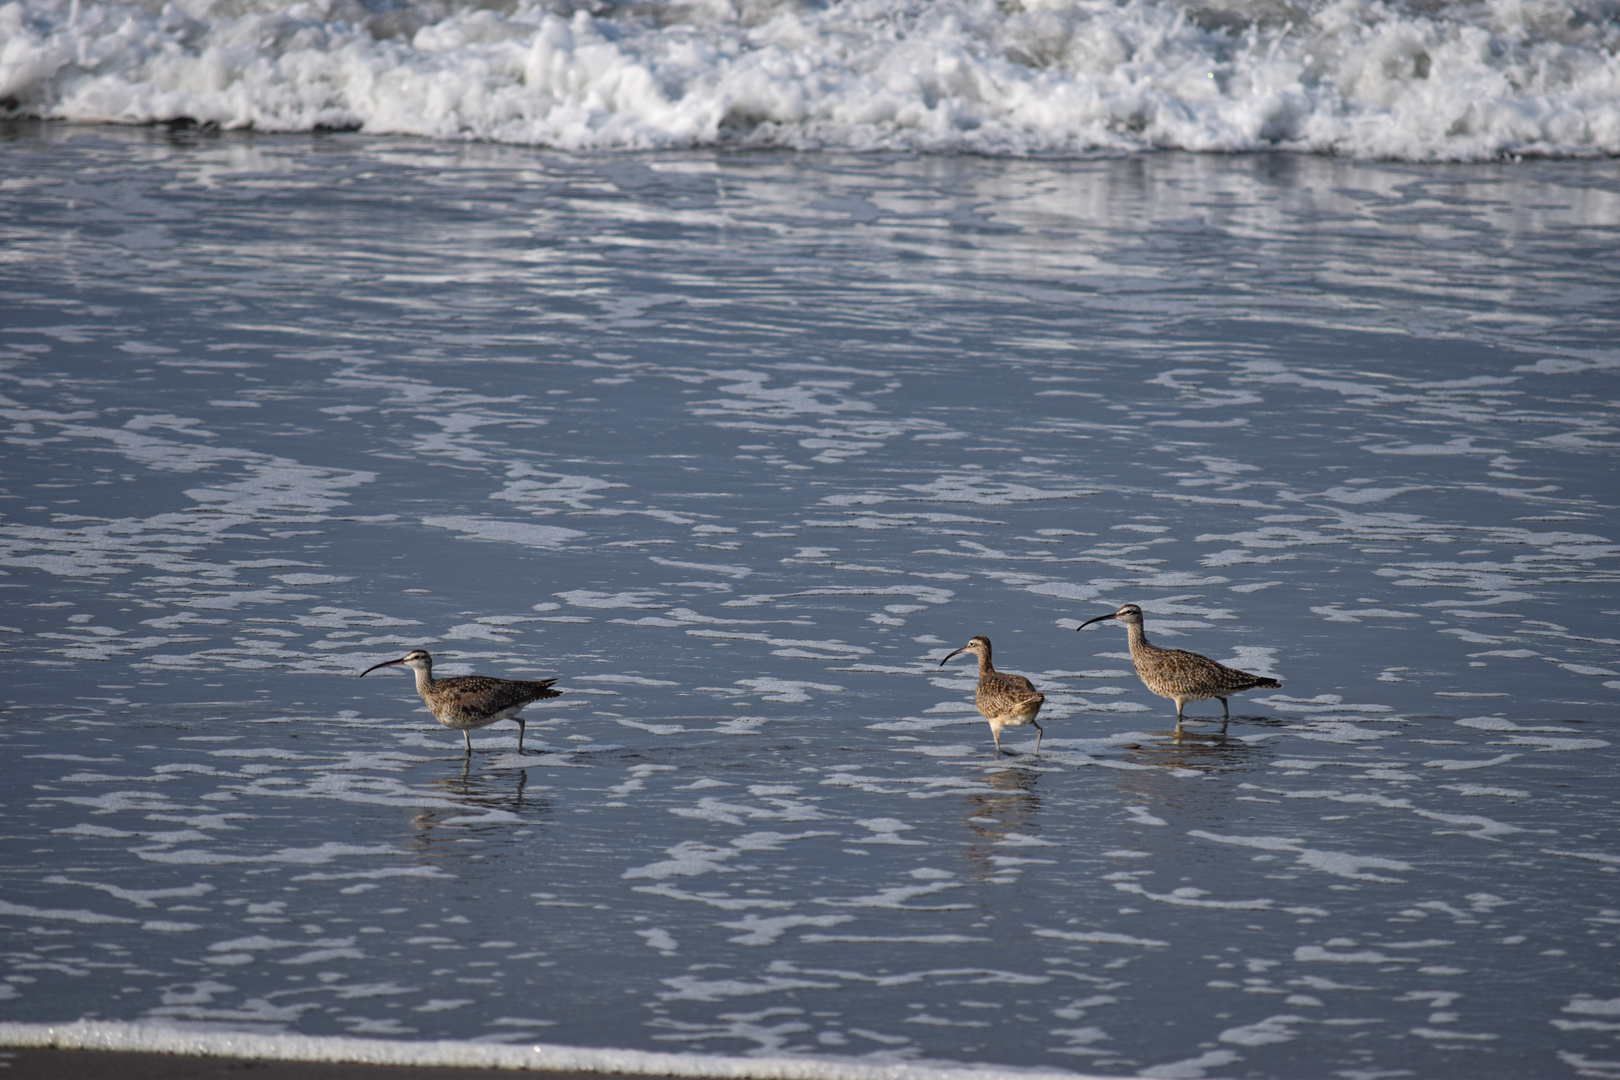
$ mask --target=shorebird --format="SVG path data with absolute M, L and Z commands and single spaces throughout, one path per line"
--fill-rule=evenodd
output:
M 1139 678 L 1152 693 L 1175 701 L 1177 730 L 1182 726 L 1184 704 L 1191 701 L 1215 698 L 1223 705 L 1223 732 L 1229 719 L 1227 696 L 1254 688 L 1281 688 L 1277 680 L 1227 667 L 1208 658 L 1185 650 L 1160 648 L 1150 643 L 1145 636 L 1142 609 L 1134 604 L 1125 604 L 1113 613 L 1096 617 L 1076 627 L 1077 631 L 1103 620 L 1117 620 L 1126 626 L 1129 637 L 1129 652 Z
M 1045 700 L 1025 676 L 996 672 L 991 663 L 991 642 L 985 636 L 975 636 L 964 646 L 941 659 L 940 666 L 960 653 L 971 652 L 978 658 L 978 681 L 974 699 L 976 707 L 989 723 L 998 759 L 1001 755 L 999 736 L 1003 728 L 1030 724 L 1037 730 L 1035 753 L 1037 757 L 1044 729 L 1034 720 Z
M 432 656 L 424 650 L 414 648 L 402 658 L 377 664 L 361 673 L 361 677 L 383 667 L 403 665 L 414 669 L 416 690 L 437 721 L 443 726 L 463 732 L 467 753 L 471 754 L 470 730 L 482 728 L 505 719 L 515 719 L 520 729 L 518 748 L 521 754 L 526 726 L 520 710 L 530 703 L 559 696 L 562 692 L 551 688 L 556 679 L 530 681 L 510 680 L 481 676 L 461 676 L 436 679 L 432 677 Z

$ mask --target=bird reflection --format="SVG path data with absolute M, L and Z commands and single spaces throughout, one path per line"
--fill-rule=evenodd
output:
M 965 796 L 966 824 L 972 837 L 965 850 L 965 856 L 974 868 L 973 875 L 981 880 L 1002 875 L 1005 869 L 997 860 L 1006 851 L 998 852 L 996 846 L 1015 834 L 1030 835 L 1038 832 L 1041 797 L 1036 788 L 1040 775 L 1038 771 L 1016 768 L 999 768 L 987 771 L 982 778 L 982 785 Z
M 1214 731 L 1206 733 L 1183 730 L 1179 732 L 1167 731 L 1162 739 L 1121 746 L 1129 762 L 1152 767 L 1116 773 L 1119 792 L 1129 801 L 1178 813 L 1202 815 L 1228 805 L 1231 788 L 1227 785 L 1189 785 L 1176 773 L 1191 770 L 1208 775 L 1219 773 L 1253 773 L 1264 768 L 1276 755 L 1269 741 L 1253 742 Z
M 510 832 L 514 825 L 512 816 L 526 820 L 552 813 L 552 804 L 548 798 L 524 794 L 529 778 L 527 769 L 473 770 L 471 758 L 462 758 L 454 774 L 429 781 L 425 789 L 442 801 L 454 802 L 455 806 L 438 806 L 423 810 L 412 819 L 417 850 L 426 850 L 435 842 L 454 842 L 493 831 Z M 492 819 L 487 825 L 474 820 L 484 813 L 490 814 Z M 454 818 L 454 826 L 445 825 Z
M 1257 761 L 1271 757 L 1264 744 L 1232 737 L 1224 732 L 1197 732 L 1180 730 L 1167 733 L 1167 738 L 1159 741 L 1134 745 L 1131 758 L 1138 763 L 1173 769 L 1197 769 L 1201 771 L 1234 771 L 1251 769 Z

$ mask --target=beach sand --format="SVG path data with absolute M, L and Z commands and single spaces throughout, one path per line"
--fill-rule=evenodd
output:
M 0 1049 L 0 1066 L 8 1080 L 212 1080 L 250 1075 L 255 1080 L 390 1080 L 397 1077 L 413 1080 L 494 1080 L 515 1075 L 512 1069 L 433 1067 L 263 1060 L 228 1057 L 206 1057 L 169 1054 L 18 1048 Z M 603 1074 L 570 1073 L 547 1073 L 549 1080 L 583 1080 Z

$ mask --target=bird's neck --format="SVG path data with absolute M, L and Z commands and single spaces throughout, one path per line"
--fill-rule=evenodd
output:
M 1138 624 L 1126 624 L 1130 651 L 1134 654 L 1139 650 L 1144 650 L 1154 648 L 1146 637 L 1144 628 Z
M 432 676 L 431 669 L 412 668 L 415 680 L 415 687 L 418 693 L 425 696 L 432 687 L 435 681 Z
M 992 665 L 988 652 L 983 655 L 977 655 L 978 667 L 978 674 L 981 679 L 988 674 L 994 674 L 995 670 Z

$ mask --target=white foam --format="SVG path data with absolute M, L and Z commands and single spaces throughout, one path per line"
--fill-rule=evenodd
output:
M 139 850 L 135 853 L 143 860 L 174 865 L 219 865 L 245 863 L 308 865 L 323 865 L 340 856 L 410 855 L 409 851 L 388 845 L 358 845 L 335 842 L 326 842 L 309 848 L 282 848 L 272 853 L 261 855 L 252 855 L 189 849 L 170 851 Z
M 912 148 L 1002 154 L 1166 147 L 1222 152 L 1273 147 L 1412 159 L 1480 159 L 1513 153 L 1612 154 L 1620 152 L 1619 68 L 1613 23 L 1572 0 L 1539 5 L 1533 18 L 1520 3 L 1412 8 L 1339 0 L 1282 23 L 1260 5 L 1221 9 L 1230 31 L 1164 1 L 1121 6 L 1049 0 L 1006 11 L 970 0 L 915 6 L 897 0 L 819 7 L 767 1 L 740 20 L 727 6 L 681 5 L 652 21 L 632 7 L 564 17 L 527 3 L 507 12 L 404 3 L 387 18 L 345 20 L 349 8 L 277 4 L 222 8 L 196 1 L 162 10 L 138 4 L 28 0 L 0 14 L 0 91 L 24 115 L 140 123 L 186 117 L 227 127 L 282 131 L 353 125 L 372 131 L 583 148 L 639 148 L 719 144 Z M 803 387 L 766 389 L 756 372 L 737 372 L 717 408 L 744 415 L 823 414 L 850 406 Z M 595 489 L 531 469 L 550 484 L 517 479 L 510 497 L 589 498 Z M 1393 452 L 1484 452 L 1443 446 Z
M 836 640 L 826 641 L 774 638 L 764 634 L 713 630 L 692 629 L 685 632 L 691 636 L 699 637 L 752 641 L 777 646 L 772 651 L 774 655 L 790 658 L 821 660 L 848 659 L 870 654 L 873 650 L 862 646 L 851 645 Z
M 1519 754 L 1507 753 L 1488 759 L 1437 759 L 1424 762 L 1425 767 L 1434 768 L 1450 771 L 1469 770 L 1492 767 L 1504 764 L 1517 758 Z
M 422 518 L 423 525 L 453 530 L 461 534 L 459 538 L 505 542 L 538 547 L 555 547 L 585 536 L 583 532 L 568 528 L 463 516 L 435 516 Z
M 655 608 L 664 606 L 654 598 L 660 593 L 646 591 L 623 591 L 611 594 L 592 590 L 573 590 L 554 594 L 572 606 L 596 609 Z
M 1318 946 L 1298 946 L 1294 951 L 1294 959 L 1299 962 L 1328 962 L 1339 963 L 1384 964 L 1418 963 L 1419 958 L 1394 956 L 1372 949 L 1363 949 L 1351 952 L 1339 952 Z
M 1412 869 L 1411 864 L 1403 861 L 1374 856 L 1359 856 L 1348 853 L 1306 848 L 1303 840 L 1279 837 L 1222 835 L 1199 829 L 1188 830 L 1187 835 L 1225 844 L 1293 854 L 1298 864 L 1338 876 L 1359 880 L 1395 884 L 1402 880 L 1365 872 L 1369 868 L 1403 871 Z
M 132 890 L 104 883 L 75 880 L 62 875 L 50 875 L 42 879 L 47 884 L 75 885 L 99 890 L 119 899 L 133 903 L 136 907 L 148 909 L 156 907 L 156 899 L 193 898 L 213 892 L 216 886 L 206 883 L 198 883 L 188 886 L 163 889 Z
M 627 486 L 586 476 L 547 473 L 521 462 L 513 462 L 507 466 L 508 482 L 504 488 L 491 494 L 489 498 L 512 502 L 523 505 L 557 503 L 576 511 L 587 511 L 604 496 L 598 493 Z M 532 477 L 547 478 L 543 482 Z
M 1480 716 L 1455 720 L 1456 725 L 1485 731 L 1508 732 L 1574 733 L 1577 729 L 1561 726 L 1526 726 L 1498 717 Z
M 509 1045 L 445 1040 L 413 1041 L 260 1033 L 168 1024 L 81 1020 L 58 1024 L 0 1022 L 0 1045 L 177 1054 L 281 1061 L 334 1062 L 400 1066 L 430 1066 L 706 1078 L 718 1080 L 948 1080 L 955 1077 L 990 1080 L 1089 1080 L 1083 1075 L 1065 1071 L 964 1066 L 952 1063 L 919 1061 L 874 1063 L 828 1057 L 735 1057 L 707 1054 L 682 1054 L 548 1044 Z M 709 1000 L 797 987 L 830 987 L 834 984 L 794 979 L 774 979 L 760 985 L 724 984 L 687 978 L 670 981 L 679 988 L 665 998 Z
M 649 678 L 638 676 L 614 674 L 595 675 L 575 676 L 569 681 L 576 682 L 596 682 L 619 683 L 636 686 L 655 687 L 664 687 L 680 685 L 670 680 Z
M 759 594 L 726 601 L 720 606 L 729 607 L 749 607 L 775 603 L 784 599 L 804 597 L 831 596 L 909 596 L 926 603 L 935 604 L 946 604 L 955 594 L 950 590 L 932 586 L 916 585 L 894 585 L 890 586 L 829 586 L 779 594 Z
M 1179 906 L 1224 910 L 1267 910 L 1273 906 L 1273 901 L 1269 899 L 1237 900 L 1207 900 L 1202 898 L 1208 892 L 1192 887 L 1180 887 L 1166 894 L 1156 894 L 1133 882 L 1112 882 L 1116 890 L 1133 894 L 1156 902 Z
M 811 700 L 808 691 L 813 690 L 829 693 L 837 693 L 843 691 L 843 687 L 837 685 L 763 677 L 737 680 L 738 685 L 747 686 L 755 693 L 761 696 L 762 700 L 785 703 L 803 703 Z
M 673 877 L 692 876 L 704 874 L 723 868 L 722 864 L 738 854 L 737 850 L 720 848 L 694 841 L 687 841 L 668 849 L 671 859 L 625 871 L 621 876 L 626 879 L 649 879 L 658 880 Z
M 1064 931 L 1052 929 L 1038 929 L 1033 932 L 1039 937 L 1088 944 L 1109 944 L 1130 945 L 1153 948 L 1168 947 L 1171 943 L 1162 940 L 1142 938 L 1119 933 L 1100 931 Z
M 741 930 L 746 932 L 728 939 L 736 943 L 751 946 L 771 945 L 787 931 L 801 926 L 830 927 L 855 920 L 855 916 L 841 915 L 828 915 L 818 916 L 792 915 L 769 917 L 750 914 L 740 920 L 720 923 L 724 928 Z
M 910 944 L 949 945 L 988 941 L 992 939 L 956 934 L 914 935 L 852 935 L 806 934 L 800 937 L 800 941 L 811 944 L 831 944 L 838 943 L 861 944 Z
M 659 565 L 678 569 L 717 574 L 722 576 L 740 579 L 753 573 L 752 568 L 731 564 L 716 564 L 670 559 L 657 556 L 649 556 L 649 561 Z
M 1546 736 L 1516 735 L 1497 741 L 1497 745 L 1516 745 L 1537 747 L 1537 752 L 1554 752 L 1598 749 L 1611 745 L 1608 741 L 1600 739 L 1557 738 Z
M 140 921 L 133 919 L 80 909 L 44 909 L 0 900 L 0 916 L 9 916 L 71 922 L 89 925 L 108 924 L 130 924 Z
M 1604 1000 L 1595 999 L 1582 995 L 1574 998 L 1561 1011 L 1583 1015 L 1620 1017 L 1620 998 Z

